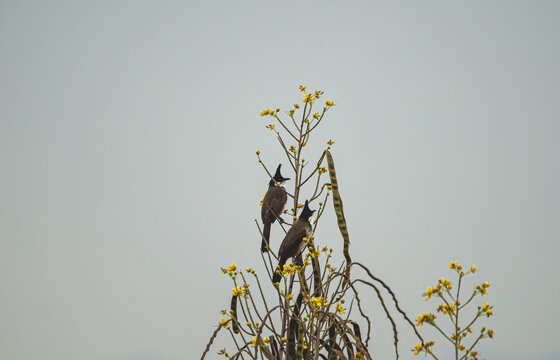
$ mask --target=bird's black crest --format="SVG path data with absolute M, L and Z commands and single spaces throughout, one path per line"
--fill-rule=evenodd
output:
M 280 170 L 281 168 L 281 164 L 279 164 L 276 170 L 274 177 L 273 178 L 275 179 L 273 180 L 271 178 L 270 183 L 271 186 L 275 184 L 275 182 L 274 181 L 275 180 L 278 183 L 280 183 L 284 181 L 290 180 L 290 178 L 284 178 L 281 174 Z
M 301 214 L 300 213 L 300 218 L 308 219 L 315 211 L 316 210 L 311 210 L 308 205 L 308 200 L 306 200 Z

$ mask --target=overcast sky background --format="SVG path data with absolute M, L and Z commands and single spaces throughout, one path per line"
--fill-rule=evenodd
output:
M 441 276 L 452 277 L 445 265 L 452 260 L 481 268 L 474 280 L 491 282 L 489 299 L 496 315 L 485 324 L 496 329 L 495 340 L 483 342 L 479 349 L 488 360 L 557 359 L 560 291 L 558 280 L 560 209 L 559 33 L 560 3 L 552 1 L 428 2 L 318 1 L 271 2 L 193 1 L 12 2 L 0 1 L 0 358 L 14 360 L 171 360 L 199 358 L 231 293 L 231 281 L 220 277 L 219 268 L 232 262 L 262 270 L 254 219 L 260 216 L 259 202 L 268 182 L 253 153 L 259 148 L 269 167 L 285 161 L 259 112 L 268 107 L 288 108 L 302 97 L 297 88 L 301 83 L 324 92 L 337 103 L 313 138 L 307 157 L 315 160 L 328 139 L 336 141 L 333 149 L 355 260 L 365 263 L 392 286 L 410 316 L 433 309 L 419 294 Z M 374 316 L 374 357 L 392 358 L 392 334 L 373 294 L 363 295 Z M 317 234 L 318 242 L 342 250 L 333 210 L 328 211 Z M 409 328 L 399 319 L 401 358 L 413 358 L 409 350 L 416 342 Z M 273 226 L 272 246 L 277 248 L 282 234 Z M 223 338 L 214 345 L 212 355 L 222 347 Z

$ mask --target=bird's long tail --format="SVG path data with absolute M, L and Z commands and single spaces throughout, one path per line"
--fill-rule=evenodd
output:
M 281 258 L 279 263 L 275 270 L 273 271 L 275 271 L 273 276 L 272 281 L 274 284 L 279 282 L 281 278 L 281 276 L 279 272 L 277 271 L 282 271 L 284 264 L 285 266 L 286 260 L 287 259 Z
M 263 252 L 263 253 L 268 251 L 270 244 L 270 235 L 271 223 L 265 223 L 263 227 L 263 237 L 261 245 L 261 252 Z M 267 245 L 268 242 L 268 247 Z

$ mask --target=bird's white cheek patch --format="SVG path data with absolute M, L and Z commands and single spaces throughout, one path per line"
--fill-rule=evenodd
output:
M 314 224 L 314 220 L 312 216 L 310 217 L 309 218 L 309 222 L 312 226 Z

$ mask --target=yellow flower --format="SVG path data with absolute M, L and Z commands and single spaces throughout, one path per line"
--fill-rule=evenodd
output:
M 292 300 L 293 298 L 293 294 L 288 294 L 290 295 L 287 295 L 286 299 L 288 300 Z
M 253 269 L 249 267 L 250 268 L 246 268 L 246 271 L 250 273 L 254 270 Z
M 334 102 L 330 100 L 326 100 L 326 105 L 329 106 L 333 106 L 335 103 Z
M 336 312 L 342 315 L 343 314 L 347 313 L 346 312 L 342 305 L 339 303 L 337 303 L 335 309 L 336 307 Z
M 272 109 L 268 108 L 259 114 L 261 115 L 259 116 L 265 116 L 271 114 L 271 110 Z
M 490 283 L 488 282 L 484 282 L 482 285 L 483 288 L 487 288 L 490 287 Z
M 299 104 L 294 104 L 294 108 L 297 109 L 301 108 L 300 107 Z
M 327 305 L 327 301 L 322 299 L 321 297 L 314 297 L 311 301 L 315 307 L 320 307 L 324 304 L 325 305 Z
M 229 326 L 230 318 L 228 317 L 224 318 L 222 318 L 220 319 L 220 323 L 223 327 L 227 328 Z
M 237 287 L 232 290 L 232 295 L 234 296 L 238 296 L 243 295 L 243 289 L 239 287 Z
M 264 342 L 268 344 L 269 342 L 270 344 L 270 339 L 266 337 L 263 339 Z
M 434 289 L 433 289 L 429 286 L 428 286 L 426 291 L 421 295 L 426 296 L 425 301 L 428 301 L 431 297 L 435 290 L 436 291 L 438 290 Z
M 485 301 L 483 305 L 483 310 L 486 311 L 489 307 L 489 305 L 487 301 Z
M 492 308 L 488 308 L 486 311 L 487 317 L 491 316 L 492 314 Z
M 420 326 L 423 325 L 424 322 L 427 322 L 431 324 L 433 323 L 436 317 L 434 314 L 430 313 L 423 313 L 419 315 L 418 315 L 417 319 L 418 319 L 416 326 Z
M 252 348 L 256 347 L 257 343 L 257 336 L 254 336 L 254 337 L 251 342 L 251 347 L 254 347 Z
M 494 329 L 489 329 L 487 333 L 490 338 L 493 338 L 494 334 Z
M 304 85 L 300 85 L 299 89 L 301 90 L 299 91 L 305 91 L 306 90 L 306 86 Z
M 472 265 L 471 269 L 471 273 L 472 271 L 474 273 L 477 269 L 475 265 Z
M 251 326 L 251 324 L 248 320 L 246 323 L 247 326 Z
M 286 342 L 288 340 L 284 337 L 282 337 L 281 340 L 282 342 Z
M 236 265 L 233 261 L 232 264 L 228 266 L 227 271 L 230 271 L 231 272 L 236 270 Z
M 415 347 L 415 348 L 411 349 L 413 350 L 415 355 L 418 355 L 422 349 L 422 346 L 420 342 L 418 342 Z
M 320 116 L 320 114 L 318 113 L 314 113 L 313 116 L 315 119 L 319 118 Z
M 305 94 L 303 101 L 305 103 L 309 103 L 313 102 L 316 98 L 309 93 L 310 94 Z
M 334 144 L 335 143 L 331 140 L 330 140 L 326 143 L 330 146 Z

